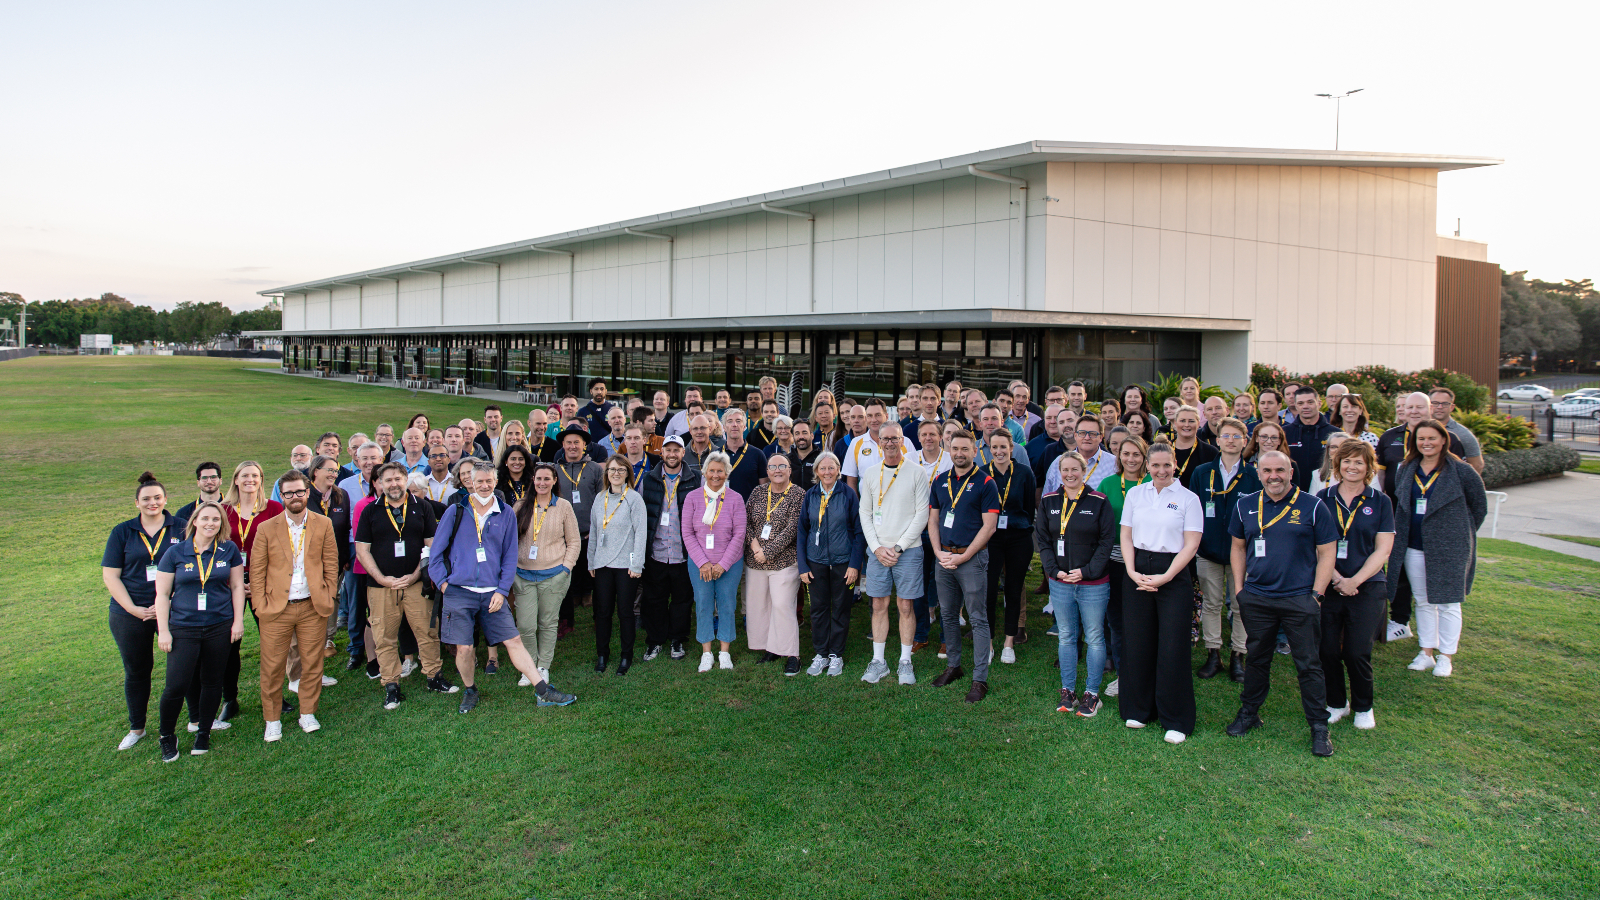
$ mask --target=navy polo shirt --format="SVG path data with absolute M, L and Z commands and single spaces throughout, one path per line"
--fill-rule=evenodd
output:
M 225 540 L 197 556 L 193 540 L 185 540 L 170 547 L 158 563 L 160 571 L 174 575 L 168 624 L 173 627 L 202 627 L 231 623 L 233 618 L 231 575 L 237 569 L 242 570 L 242 558 L 235 544 Z M 199 595 L 203 589 L 206 594 L 206 609 L 199 609 Z M 202 572 L 207 575 L 202 588 Z
M 147 574 L 147 568 L 156 565 L 167 547 L 182 541 L 186 520 L 164 513 L 163 527 L 154 538 L 145 533 L 137 516 L 117 525 L 110 534 L 102 558 L 102 566 L 121 569 L 121 580 L 135 606 L 149 607 L 154 605 L 156 588 L 153 576 Z M 113 599 L 110 605 L 120 608 Z
M 947 550 L 953 546 L 965 547 L 970 545 L 982 528 L 984 513 L 998 513 L 1000 509 L 1000 497 L 994 481 L 984 471 L 975 468 L 967 477 L 956 477 L 953 469 L 934 478 L 930 495 L 930 503 L 938 513 L 941 546 Z M 950 520 L 947 514 L 954 511 L 953 525 L 945 524 Z
M 740 447 L 739 451 L 731 452 L 724 447 L 723 452 L 727 453 L 732 464 L 728 479 L 728 486 L 746 500 L 766 475 L 767 456 L 763 451 L 747 442 Z
M 1283 500 L 1275 503 L 1263 491 L 1240 497 L 1229 525 L 1231 537 L 1244 540 L 1247 565 L 1244 589 L 1259 596 L 1277 598 L 1299 596 L 1313 592 L 1318 546 L 1335 543 L 1338 538 L 1333 516 L 1318 498 L 1305 491 L 1293 489 Z M 1261 516 L 1265 526 L 1266 556 L 1256 557 L 1254 541 L 1263 533 L 1257 522 L 1258 500 L 1262 501 Z
M 1340 533 L 1340 540 L 1348 541 L 1346 558 L 1335 560 L 1335 570 L 1343 577 L 1352 577 L 1359 572 L 1374 551 L 1378 534 L 1395 533 L 1395 521 L 1392 503 L 1388 497 L 1373 487 L 1367 486 L 1351 506 L 1345 506 L 1337 484 L 1320 491 L 1318 497 L 1334 515 L 1336 527 Z M 1385 569 L 1381 569 L 1368 580 L 1375 583 L 1386 583 Z

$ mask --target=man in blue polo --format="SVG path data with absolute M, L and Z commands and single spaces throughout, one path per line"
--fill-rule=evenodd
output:
M 1294 465 L 1293 483 L 1302 490 L 1309 489 L 1313 473 L 1319 470 L 1322 464 L 1325 445 L 1328 436 L 1338 430 L 1320 411 L 1316 389 L 1309 387 L 1299 387 L 1292 397 L 1294 418 L 1284 426 L 1288 453 Z
M 992 653 L 990 624 L 987 619 L 988 561 L 987 544 L 997 528 L 1001 501 L 995 482 L 975 464 L 976 444 L 971 432 L 957 431 L 951 438 L 949 449 L 953 468 L 931 482 L 928 531 L 936 561 L 935 575 L 948 660 L 946 670 L 933 680 L 934 687 L 942 687 L 962 676 L 960 611 L 964 605 L 972 630 L 974 658 L 973 683 L 964 700 L 975 703 L 984 699 L 988 691 L 987 676 Z
M 578 411 L 577 417 L 583 421 L 592 439 L 598 441 L 612 431 L 607 420 L 608 413 L 617 406 L 607 400 L 608 393 L 606 380 L 598 378 L 591 381 L 589 385 L 590 402 Z
M 1324 676 L 1320 660 L 1321 598 L 1333 574 L 1338 533 L 1332 515 L 1315 496 L 1292 485 L 1290 457 L 1271 450 L 1260 457 L 1257 468 L 1263 490 L 1239 498 L 1229 524 L 1232 576 L 1236 585 L 1243 585 L 1236 600 L 1247 635 L 1247 661 L 1240 709 L 1226 733 L 1239 737 L 1263 723 L 1257 712 L 1267 697 L 1276 638 L 1280 628 L 1287 634 L 1298 676 L 1303 708 L 1312 733 L 1312 753 L 1318 756 L 1331 756 Z
M 515 511 L 495 495 L 497 471 L 488 465 L 473 467 L 470 494 L 449 506 L 438 524 L 428 562 L 428 575 L 443 592 L 439 641 L 456 645 L 456 663 L 464 683 L 464 695 L 458 711 L 468 713 L 480 702 L 474 683 L 475 660 L 474 629 L 480 626 L 489 644 L 503 644 L 513 664 L 534 686 L 539 706 L 568 705 L 577 698 L 551 688 L 524 647 L 507 602 L 517 570 L 519 537 Z

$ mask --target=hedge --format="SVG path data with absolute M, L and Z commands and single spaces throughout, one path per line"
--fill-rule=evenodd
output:
M 1504 452 L 1484 455 L 1485 468 L 1482 474 L 1486 489 L 1493 489 L 1538 480 L 1578 468 L 1582 459 L 1576 450 L 1560 444 L 1548 443 L 1529 449 L 1511 450 Z

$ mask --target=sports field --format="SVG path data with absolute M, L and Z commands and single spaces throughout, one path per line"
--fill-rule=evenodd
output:
M 1162 744 L 1159 729 L 1125 730 L 1112 702 L 1092 721 L 1055 713 L 1054 645 L 1036 601 L 1018 665 L 994 665 L 988 701 L 968 706 L 956 688 L 931 688 L 940 661 L 919 653 L 917 687 L 858 681 L 871 650 L 859 606 L 844 678 L 786 678 L 736 643 L 734 672 L 695 673 L 695 660 L 639 662 L 626 677 L 594 675 L 588 610 L 558 650 L 551 681 L 580 697 L 571 708 L 541 709 L 508 671 L 479 679 L 484 702 L 468 717 L 412 676 L 402 708 L 385 713 L 376 684 L 357 673 L 324 691 L 319 734 L 287 727 L 281 744 L 262 743 L 253 624 L 246 623 L 243 713 L 205 756 L 162 765 L 154 736 L 124 754 L 113 749 L 126 730 L 118 655 L 109 635 L 98 561 L 110 527 L 133 514 L 134 478 L 147 467 L 166 480 L 175 507 L 191 498 L 195 462 L 260 459 L 270 473 L 285 467 L 290 447 L 331 428 L 345 435 L 426 411 L 435 422 L 480 414 L 482 402 L 249 371 L 258 361 L 139 357 L 58 358 L 0 362 L 0 757 L 5 760 L 4 816 L 0 818 L 0 897 L 875 898 L 1237 897 L 1242 898 L 1594 897 L 1600 890 L 1600 601 L 1600 563 L 1486 540 L 1454 678 L 1406 672 L 1415 641 L 1378 648 L 1377 730 L 1334 725 L 1334 757 L 1311 757 L 1288 657 L 1277 657 L 1266 727 L 1238 740 L 1224 736 L 1238 690 L 1226 677 L 1197 683 L 1200 729 L 1181 748 Z

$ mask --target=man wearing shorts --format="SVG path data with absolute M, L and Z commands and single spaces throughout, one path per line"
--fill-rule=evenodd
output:
M 903 458 L 903 435 L 899 423 L 882 424 L 878 434 L 880 458 L 877 464 L 863 468 L 859 483 L 859 509 L 868 555 L 862 590 L 873 600 L 872 627 L 874 656 L 861 680 L 876 684 L 889 670 L 884 656 L 889 624 L 888 605 L 892 589 L 897 599 L 901 653 L 898 668 L 899 684 L 915 684 L 912 656 L 916 626 L 913 601 L 924 596 L 922 533 L 928 522 L 929 475 L 924 468 Z
M 513 664 L 534 686 L 539 706 L 565 706 L 577 698 L 552 688 L 544 679 L 523 645 L 507 602 L 516 573 L 518 536 L 515 511 L 495 496 L 497 472 L 490 466 L 479 466 L 472 469 L 471 493 L 448 508 L 439 522 L 429 560 L 429 575 L 443 592 L 440 641 L 456 645 L 456 662 L 464 683 L 460 713 L 471 712 L 480 698 L 474 685 L 475 659 L 474 628 L 480 626 L 490 644 L 503 644 Z

